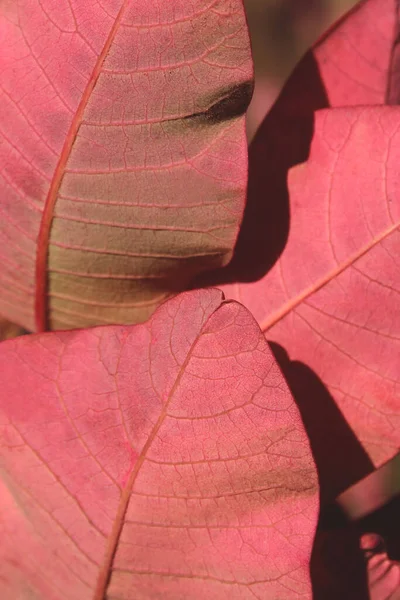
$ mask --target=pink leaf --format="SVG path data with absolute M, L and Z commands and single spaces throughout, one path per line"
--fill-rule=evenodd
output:
M 236 302 L 224 302 L 220 290 L 185 293 L 165 303 L 145 325 L 92 328 L 88 330 L 33 335 L 0 344 L 0 367 L 3 374 L 0 418 L 2 475 L 0 501 L 0 598 L 49 600 L 160 598 L 167 600 L 310 598 L 309 561 L 318 508 L 318 487 L 308 441 L 297 409 L 261 331 L 247 310 Z
M 0 154 L 0 279 L 2 286 L 0 310 L 7 318 L 29 329 L 62 328 L 144 320 L 165 297 L 185 288 L 194 275 L 208 267 L 226 264 L 231 256 L 243 209 L 247 172 L 247 153 L 243 114 L 250 99 L 252 68 L 247 28 L 241 0 L 184 1 L 110 0 L 91 2 L 84 0 L 26 0 L 22 3 L 5 1 L 0 4 L 1 137 Z
M 398 104 L 400 94 L 398 33 L 399 27 L 398 0 L 362 0 L 322 38 L 312 52 L 318 66 L 327 96 L 331 107 L 371 104 Z
M 400 337 L 400 276 L 398 258 L 400 251 L 400 192 L 398 172 L 400 161 L 400 107 L 383 105 L 400 99 L 398 56 L 398 3 L 393 0 L 370 0 L 361 4 L 306 56 L 293 75 L 253 144 L 251 159 L 257 161 L 249 191 L 249 204 L 264 181 L 270 185 L 270 222 L 264 221 L 264 231 L 271 231 L 272 248 L 263 237 L 270 256 L 258 262 L 258 270 L 264 264 L 265 270 L 252 278 L 260 280 L 223 287 L 227 296 L 241 301 L 251 310 L 269 339 L 284 346 L 292 360 L 301 361 L 310 367 L 323 382 L 375 465 L 380 465 L 396 453 L 400 445 L 400 400 L 399 395 Z M 290 226 L 286 246 L 279 260 L 266 272 L 285 244 L 284 234 L 279 233 L 281 226 L 275 215 L 279 212 L 284 222 L 287 200 L 289 204 Z M 241 239 L 232 264 L 242 268 L 242 279 L 249 281 L 250 265 L 246 276 L 240 256 Z M 312 140 L 307 163 L 298 165 L 307 158 L 310 136 Z M 242 238 L 252 237 L 250 227 Z M 256 224 L 252 234 L 263 228 Z M 233 280 L 235 270 L 227 268 Z M 259 176 L 263 162 L 265 175 Z

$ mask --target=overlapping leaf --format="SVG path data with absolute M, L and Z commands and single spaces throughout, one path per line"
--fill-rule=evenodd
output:
M 5 598 L 52 600 L 159 598 L 167 600 L 239 599 L 265 598 L 269 600 L 310 598 L 309 561 L 318 508 L 318 487 L 308 441 L 297 409 L 260 329 L 245 308 L 234 302 L 224 302 L 220 290 L 208 290 L 180 295 L 161 306 L 149 322 L 142 325 L 105 327 L 82 331 L 40 334 L 8 341 L 0 345 L 2 392 L 0 396 L 1 466 L 0 524 L 0 597 Z
M 247 170 L 247 156 L 243 114 L 250 98 L 252 69 L 246 24 L 241 0 L 184 1 L 78 0 L 6 2 L 0 4 L 0 71 L 1 75 L 0 150 L 0 313 L 28 329 L 66 328 L 116 322 L 129 323 L 144 320 L 165 297 L 185 288 L 192 276 L 207 267 L 225 264 L 231 256 L 243 209 Z
M 270 221 L 264 220 L 264 244 L 268 249 L 265 258 L 261 253 L 254 282 L 226 285 L 224 289 L 227 296 L 240 300 L 252 311 L 269 339 L 283 346 L 292 360 L 302 361 L 318 375 L 375 464 L 379 465 L 396 453 L 400 445 L 400 406 L 399 389 L 400 357 L 400 266 L 400 194 L 399 175 L 400 153 L 400 108 L 394 105 L 399 100 L 398 29 L 398 2 L 393 0 L 369 0 L 361 4 L 306 56 L 293 75 L 253 144 L 251 154 L 260 168 L 264 161 L 265 181 L 270 193 L 263 203 L 272 205 Z M 234 267 L 242 267 L 242 280 L 251 280 L 251 264 L 246 274 L 239 259 L 244 239 L 249 241 L 248 250 L 256 250 L 256 233 L 263 228 L 259 218 L 256 227 L 243 233 L 230 274 L 231 281 L 235 279 Z M 249 212 L 261 179 L 252 178 L 249 190 Z M 316 409 L 314 431 L 319 427 Z M 268 270 L 283 248 L 280 259 Z M 331 448 L 341 444 L 339 437 Z M 251 260 L 257 265 L 257 254 Z

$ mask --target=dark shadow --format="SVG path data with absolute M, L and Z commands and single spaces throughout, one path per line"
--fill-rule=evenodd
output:
M 350 524 L 342 512 L 333 503 L 337 495 L 373 471 L 373 464 L 350 428 L 329 392 L 322 382 L 310 368 L 301 362 L 290 360 L 285 350 L 277 344 L 270 342 L 271 349 L 284 375 L 299 409 L 310 443 L 319 478 L 321 512 L 314 542 L 310 568 L 314 600 L 337 600 L 337 598 L 353 600 L 368 600 L 366 572 L 363 554 L 359 548 L 360 523 Z
M 217 286 L 223 283 L 256 281 L 261 278 L 270 270 L 281 254 L 286 244 L 289 230 L 289 200 L 287 184 L 287 175 L 290 168 L 307 160 L 313 133 L 315 111 L 328 106 L 328 101 L 314 56 L 310 51 L 303 59 L 287 82 L 275 104 L 260 127 L 249 149 L 249 175 L 246 205 L 242 224 L 231 262 L 226 267 L 203 274 L 195 281 L 194 287 L 208 285 Z
M 379 533 L 385 541 L 385 545 L 389 558 L 400 562 L 400 496 L 398 495 L 385 505 L 362 519 L 357 523 L 363 531 Z
M 310 568 L 313 593 L 313 600 L 369 600 L 366 567 L 363 554 L 359 547 L 359 540 L 360 532 L 357 526 L 350 524 L 345 527 L 326 529 L 319 523 L 314 540 Z
M 368 532 L 378 533 L 383 539 L 385 548 L 390 559 L 400 561 L 400 497 L 398 496 L 379 509 L 354 523 L 347 522 L 343 515 L 333 518 L 334 509 L 322 511 L 315 537 L 311 561 L 311 575 L 313 586 L 313 600 L 335 600 L 339 599 L 360 600 L 368 600 L 369 596 L 367 588 L 366 571 L 363 554 L 359 548 L 359 539 L 362 534 Z M 326 513 L 330 513 L 328 520 Z
M 320 497 L 322 506 L 329 504 L 342 492 L 355 483 L 374 471 L 374 467 L 368 455 L 361 445 L 356 436 L 348 424 L 328 390 L 316 374 L 307 366 L 300 362 L 290 360 L 285 350 L 278 344 L 269 342 L 272 351 L 284 375 L 300 411 L 309 439 L 314 459 L 317 467 L 321 493 Z

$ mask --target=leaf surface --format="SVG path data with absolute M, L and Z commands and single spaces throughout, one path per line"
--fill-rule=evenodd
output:
M 245 308 L 234 302 L 225 302 L 219 289 L 181 294 L 161 306 L 147 324 L 133 326 L 100 327 L 81 331 L 37 334 L 0 344 L 0 368 L 3 375 L 0 402 L 1 461 L 0 526 L 0 597 L 7 599 L 129 600 L 133 598 L 176 600 L 197 599 L 310 598 L 309 562 L 318 509 L 318 489 L 315 468 L 299 413 L 259 327 Z
M 301 361 L 313 370 L 326 387 L 375 464 L 380 465 L 396 453 L 400 445 L 400 301 L 400 266 L 400 190 L 398 172 L 400 161 L 400 109 L 396 104 L 399 98 L 398 31 L 398 3 L 393 0 L 370 0 L 362 3 L 307 55 L 294 73 L 255 141 L 251 153 L 259 152 L 259 164 L 273 153 L 273 171 L 264 163 L 271 194 L 265 201 L 281 207 L 288 203 L 287 216 L 288 229 L 287 240 L 276 242 L 278 235 L 273 231 L 270 237 L 273 260 L 284 250 L 274 266 L 252 280 L 223 286 L 226 296 L 242 301 L 256 317 L 268 339 L 282 345 L 292 360 Z M 271 223 L 264 221 L 265 230 L 279 230 L 279 222 L 272 217 Z M 256 186 L 250 181 L 250 195 Z M 280 139 L 274 136 L 280 130 Z
M 243 116 L 251 95 L 252 67 L 247 29 L 241 0 L 184 1 L 110 0 L 95 1 L 69 0 L 25 0 L 21 2 L 4 1 L 0 6 L 0 68 L 1 72 L 0 155 L 0 248 L 1 314 L 30 330 L 79 327 L 117 322 L 128 323 L 143 321 L 165 297 L 185 288 L 193 275 L 205 268 L 225 264 L 231 256 L 243 210 L 247 172 L 247 149 Z

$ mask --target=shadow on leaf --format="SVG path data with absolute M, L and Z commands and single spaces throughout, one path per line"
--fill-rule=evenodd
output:
M 372 463 L 343 416 L 329 392 L 322 382 L 310 368 L 301 362 L 290 360 L 285 350 L 277 344 L 269 342 L 271 349 L 283 373 L 302 416 L 303 423 L 307 433 L 319 478 L 321 511 L 312 554 L 310 567 L 314 600 L 333 600 L 339 598 L 357 600 L 368 600 L 367 578 L 364 557 L 359 547 L 360 527 L 359 523 L 350 523 L 333 503 L 337 495 L 374 470 Z
M 203 274 L 195 282 L 195 287 L 207 285 L 217 286 L 224 283 L 256 281 L 263 277 L 271 268 L 282 254 L 288 238 L 290 217 L 287 177 L 290 168 L 307 160 L 314 129 L 314 112 L 319 109 L 328 107 L 328 101 L 319 72 L 317 64 L 311 51 L 304 58 L 288 81 L 275 104 L 263 122 L 249 148 L 249 175 L 246 205 L 243 220 L 231 262 L 226 267 Z

